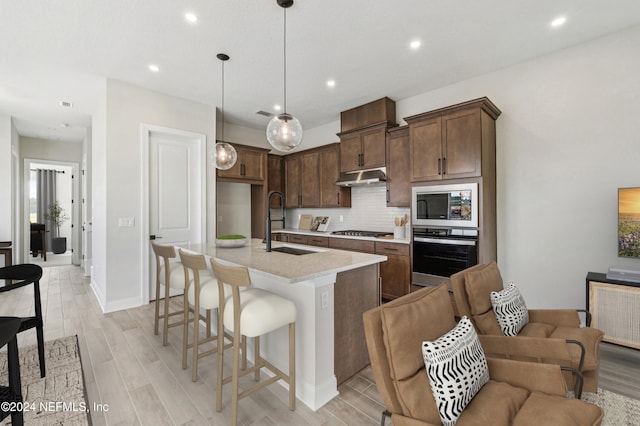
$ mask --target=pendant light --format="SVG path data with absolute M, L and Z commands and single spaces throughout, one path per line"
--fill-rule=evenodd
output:
M 221 115 L 222 119 L 221 140 L 216 142 L 214 150 L 211 153 L 211 161 L 216 169 L 227 170 L 233 167 L 237 160 L 237 153 L 234 147 L 230 144 L 224 141 L 224 127 L 225 123 L 224 106 L 224 63 L 229 60 L 229 56 L 220 52 L 217 57 L 222 63 L 222 102 Z
M 296 148 L 301 143 L 303 135 L 302 125 L 298 119 L 287 113 L 286 102 L 286 9 L 292 6 L 294 2 L 293 0 L 276 0 L 278 5 L 283 8 L 284 14 L 284 108 L 284 112 L 272 118 L 268 124 L 266 131 L 267 140 L 275 149 L 284 152 L 289 152 Z

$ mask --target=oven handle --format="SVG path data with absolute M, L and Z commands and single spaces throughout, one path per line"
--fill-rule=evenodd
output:
M 433 243 L 440 244 L 459 245 L 472 246 L 476 246 L 476 241 L 466 240 L 456 240 L 436 238 L 432 238 L 414 237 L 414 241 L 417 242 Z

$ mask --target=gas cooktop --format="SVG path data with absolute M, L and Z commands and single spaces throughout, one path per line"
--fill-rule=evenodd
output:
M 391 235 L 393 234 L 389 232 L 372 231 L 360 230 L 342 230 L 340 231 L 333 231 L 332 234 L 337 235 L 354 236 L 379 238 Z

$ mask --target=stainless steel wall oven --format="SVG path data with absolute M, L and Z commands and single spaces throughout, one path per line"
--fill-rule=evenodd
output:
M 476 230 L 463 230 L 447 228 L 417 228 L 413 229 L 413 284 L 425 286 L 430 285 L 438 285 L 443 282 L 449 282 L 449 277 L 454 274 L 478 263 L 478 239 Z

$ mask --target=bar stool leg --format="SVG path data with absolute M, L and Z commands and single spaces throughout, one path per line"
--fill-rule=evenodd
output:
M 235 327 L 234 333 L 233 356 L 232 388 L 232 425 L 237 425 L 238 409 L 238 400 L 239 380 L 240 354 L 239 356 L 240 348 L 240 341 L 241 339 L 239 327 Z
M 156 277 L 156 281 L 155 302 L 155 312 L 154 331 L 155 335 L 159 335 L 159 311 L 160 305 L 159 307 L 160 299 L 160 281 L 158 277 Z M 158 271 L 157 274 L 159 273 Z
M 165 293 L 163 305 L 164 305 L 164 316 L 163 337 L 163 346 L 168 346 L 168 339 L 169 307 L 170 285 L 166 284 L 165 287 Z
M 187 368 L 187 355 L 188 337 L 189 329 L 188 331 L 189 319 L 189 315 L 188 292 L 188 288 L 185 288 L 184 299 L 183 325 L 183 347 L 182 366 L 183 370 Z
M 254 366 L 258 366 L 261 361 L 260 354 L 260 336 L 256 336 L 255 338 L 254 336 Z M 255 381 L 259 381 L 260 379 L 260 368 L 257 368 L 255 372 L 254 373 L 254 377 Z M 246 359 L 246 355 L 245 358 L 243 359 Z

